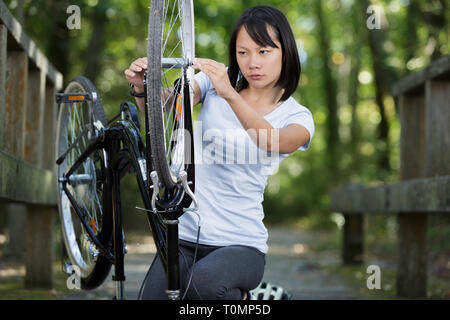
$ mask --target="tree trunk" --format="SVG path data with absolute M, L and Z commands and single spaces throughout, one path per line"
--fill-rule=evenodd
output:
M 384 37 L 385 37 L 383 29 L 376 29 L 370 30 L 366 29 L 367 33 L 369 47 L 371 51 L 375 86 L 375 100 L 378 107 L 381 118 L 378 128 L 378 138 L 377 149 L 378 155 L 377 164 L 381 174 L 390 170 L 389 154 L 390 149 L 389 138 L 389 126 L 386 114 L 384 100 L 384 96 L 389 93 L 389 89 L 393 81 L 388 72 L 385 62 L 386 55 L 383 49 Z M 364 15 L 364 20 L 367 19 L 366 10 L 368 8 L 369 4 L 367 0 L 361 0 L 360 5 L 360 12 Z
M 419 47 L 418 41 L 411 41 L 411 39 L 418 39 L 417 30 L 417 25 L 420 20 L 420 5 L 418 0 L 411 0 L 407 8 L 407 13 L 406 22 L 407 28 L 406 30 L 404 48 L 406 48 L 406 53 L 405 57 L 407 62 L 414 57 Z
M 348 97 L 348 104 L 351 105 L 352 110 L 350 150 L 352 157 L 352 168 L 353 172 L 357 172 L 361 162 L 360 161 L 359 145 L 360 139 L 360 128 L 357 116 L 358 93 L 359 83 L 358 77 L 359 75 L 361 64 L 361 38 L 359 30 L 361 24 L 361 20 L 357 10 L 356 5 L 352 5 L 352 12 L 350 17 L 353 22 L 351 32 L 354 34 L 352 46 L 350 49 L 351 58 L 351 67 L 349 76 Z
M 333 175 L 336 172 L 338 160 L 338 153 L 340 141 L 339 134 L 339 122 L 337 114 L 338 105 L 337 104 L 337 93 L 336 82 L 332 74 L 332 70 L 329 64 L 331 60 L 330 53 L 330 43 L 326 23 L 323 12 L 322 4 L 322 0 L 317 0 L 315 3 L 315 7 L 318 24 L 320 52 L 323 63 L 322 78 L 323 76 L 323 88 L 326 101 L 326 106 L 328 113 L 326 125 L 327 127 L 326 139 L 327 145 L 328 160 L 327 167 Z
M 443 55 L 440 50 L 442 45 L 445 45 L 445 43 L 441 43 L 440 39 L 439 34 L 442 29 L 448 28 L 446 14 L 448 10 L 448 0 L 436 0 L 434 1 L 426 2 L 424 10 L 422 10 L 424 22 L 425 22 L 428 29 L 428 37 L 429 41 L 434 41 L 434 47 L 430 57 L 432 61 L 437 59 Z
M 86 56 L 86 64 L 84 74 L 95 86 L 98 76 L 101 71 L 101 60 L 104 49 L 104 29 L 107 22 L 106 11 L 108 7 L 107 2 L 109 1 L 102 1 L 102 4 L 97 5 L 90 19 L 93 25 L 93 29 L 88 46 L 86 49 L 85 58 Z
M 56 14 L 52 22 L 48 38 L 49 40 L 46 54 L 49 60 L 55 67 L 59 71 L 63 74 L 65 83 L 66 82 L 71 80 L 66 78 L 70 72 L 69 56 L 71 39 L 70 41 L 69 31 L 66 24 L 67 14 Z M 52 1 L 49 7 L 50 12 L 61 12 L 65 13 L 67 8 L 67 3 L 64 1 Z

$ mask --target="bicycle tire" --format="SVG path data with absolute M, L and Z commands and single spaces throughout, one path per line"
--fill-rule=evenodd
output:
M 87 234 L 62 188 L 62 184 L 58 181 L 58 205 L 64 244 L 72 265 L 79 268 L 79 272 L 81 288 L 87 290 L 93 289 L 101 285 L 109 273 L 112 263 L 103 255 L 99 253 Z M 85 209 L 91 219 L 88 221 L 100 242 L 106 247 L 112 236 L 112 218 L 103 213 L 104 202 L 103 197 L 105 173 L 105 167 L 103 149 L 99 149 L 94 151 L 72 175 L 72 180 L 67 186 L 79 205 Z M 62 104 L 59 110 L 57 126 L 57 157 L 64 153 L 83 129 L 91 123 L 91 116 L 96 121 L 100 121 L 105 127 L 107 123 L 101 100 L 94 85 L 85 77 L 77 77 L 68 83 L 64 93 L 90 93 L 96 100 L 82 103 Z M 58 167 L 58 178 L 62 177 L 68 171 L 87 145 L 89 138 L 84 135 L 69 152 L 64 160 Z
M 188 171 L 188 179 L 193 185 L 194 177 L 190 168 L 194 166 L 193 160 L 187 159 L 186 139 L 190 138 L 192 143 L 193 137 L 192 133 L 193 81 L 194 70 L 189 66 L 195 54 L 193 4 L 192 0 L 151 0 L 148 33 L 148 52 L 147 105 L 151 152 L 152 160 L 160 182 L 162 186 L 171 190 L 176 186 L 179 179 L 179 175 L 182 170 Z M 181 79 L 178 89 L 173 90 L 172 100 L 175 101 L 174 105 L 169 106 L 170 112 L 163 112 L 167 106 L 163 103 L 168 101 L 163 94 L 164 90 L 168 90 L 176 79 Z M 182 62 L 185 67 L 179 69 L 171 68 L 164 68 L 162 58 L 172 58 Z M 189 99 L 189 107 L 178 101 L 178 93 L 184 100 Z M 180 27 L 181 40 L 177 42 L 175 30 Z M 189 85 L 189 93 L 185 89 L 184 80 L 187 80 Z M 184 114 L 188 112 L 188 117 Z

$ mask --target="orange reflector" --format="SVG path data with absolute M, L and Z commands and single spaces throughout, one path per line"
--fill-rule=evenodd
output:
M 89 223 L 93 230 L 94 234 L 97 234 L 96 222 L 95 221 L 93 218 L 91 218 Z
M 182 104 L 183 100 L 181 96 L 182 95 L 178 95 L 177 97 L 176 104 L 176 117 L 177 121 L 179 121 L 181 117 L 182 109 Z
M 68 100 L 71 101 L 80 101 L 78 100 L 84 101 L 85 99 L 85 97 L 83 96 L 68 96 Z

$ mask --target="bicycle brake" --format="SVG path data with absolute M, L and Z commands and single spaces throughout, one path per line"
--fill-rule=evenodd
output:
M 184 189 L 184 190 L 191 198 L 194 203 L 195 208 L 196 211 L 198 209 L 198 205 L 197 200 L 194 193 L 192 191 L 188 184 L 188 175 L 186 171 L 182 171 L 181 173 L 180 171 L 180 180 Z M 194 208 L 192 209 L 193 211 L 194 209 Z
M 152 171 L 150 175 L 153 185 L 153 191 L 151 203 L 153 213 L 157 213 L 158 211 L 156 207 L 156 200 L 157 196 L 159 193 L 159 179 L 156 171 Z

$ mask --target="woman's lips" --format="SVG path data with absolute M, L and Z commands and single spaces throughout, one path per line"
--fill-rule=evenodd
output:
M 256 74 L 254 75 L 250 75 L 250 78 L 254 80 L 257 80 L 262 78 L 263 76 L 264 75 Z

